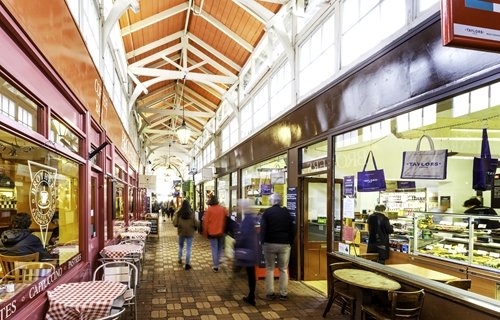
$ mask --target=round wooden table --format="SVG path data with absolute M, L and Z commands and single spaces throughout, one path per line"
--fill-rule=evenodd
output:
M 340 280 L 354 286 L 363 288 L 368 289 L 386 291 L 391 291 L 398 290 L 402 287 L 399 283 L 393 280 L 386 277 L 367 270 L 353 269 L 345 268 L 347 269 L 339 269 L 334 272 L 334 276 Z
M 370 271 L 358 269 L 353 269 L 348 268 L 344 269 L 341 269 L 334 271 L 334 277 L 345 283 L 352 285 L 356 298 L 355 302 L 354 319 L 361 320 L 361 306 L 365 304 L 370 304 L 373 294 L 372 290 L 381 291 L 391 291 L 398 290 L 402 287 L 399 283 L 386 277 Z

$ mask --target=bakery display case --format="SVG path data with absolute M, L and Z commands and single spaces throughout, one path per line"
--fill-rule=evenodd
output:
M 441 214 L 433 213 L 419 212 L 415 214 L 415 240 L 413 244 L 413 249 L 415 254 L 436 258 L 475 267 L 486 269 L 497 272 L 500 271 L 500 217 L 496 216 L 474 216 L 458 214 Z

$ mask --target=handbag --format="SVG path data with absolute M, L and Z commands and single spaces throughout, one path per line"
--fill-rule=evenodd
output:
M 403 152 L 403 161 L 401 174 L 401 178 L 406 179 L 434 179 L 441 180 L 446 179 L 447 171 L 447 149 L 435 150 L 433 141 L 431 137 L 427 135 L 422 135 L 418 141 L 416 151 L 407 151 Z M 420 149 L 421 142 L 423 138 L 426 138 L 430 146 L 430 150 L 422 151 Z
M 384 172 L 382 169 L 378 170 L 374 156 L 372 152 L 373 151 L 369 151 L 362 171 L 357 173 L 357 192 L 367 192 L 382 191 L 386 190 L 386 185 Z M 366 171 L 366 167 L 370 157 L 371 154 L 372 161 L 375 169 L 376 170 Z
M 479 191 L 491 190 L 493 185 L 494 176 L 496 173 L 498 163 L 498 159 L 491 158 L 490 150 L 487 133 L 487 129 L 483 129 L 482 135 L 481 156 L 479 157 L 474 157 L 473 162 L 473 189 Z
M 256 257 L 255 256 L 255 251 L 251 249 L 245 248 L 235 248 L 234 253 L 234 258 L 237 260 L 244 262 L 251 262 L 255 261 Z

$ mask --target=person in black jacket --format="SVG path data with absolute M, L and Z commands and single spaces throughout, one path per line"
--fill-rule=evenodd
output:
M 389 245 L 389 234 L 392 234 L 394 232 L 393 227 L 390 223 L 389 220 L 383 213 L 386 209 L 385 205 L 380 204 L 375 206 L 375 211 L 368 218 L 367 223 L 368 221 L 369 237 L 368 244 L 367 253 L 378 253 L 378 263 L 384 264 L 386 259 L 388 259 L 390 250 Z
M 287 298 L 288 276 L 287 271 L 291 247 L 293 243 L 295 234 L 295 225 L 294 220 L 287 208 L 281 207 L 281 196 L 275 193 L 270 196 L 271 207 L 265 210 L 262 216 L 260 229 L 261 241 L 264 253 L 266 268 L 266 278 L 265 282 L 266 290 L 266 299 L 273 300 L 276 296 L 274 293 L 274 276 L 275 260 L 277 259 L 278 267 L 280 271 L 279 281 L 280 299 L 285 301 Z
M 46 251 L 40 239 L 30 232 L 29 227 L 31 224 L 31 216 L 26 213 L 16 213 L 11 218 L 11 229 L 2 232 L 0 239 L 0 254 L 12 256 L 20 256 L 38 252 L 40 253 L 39 259 L 41 260 L 50 256 Z

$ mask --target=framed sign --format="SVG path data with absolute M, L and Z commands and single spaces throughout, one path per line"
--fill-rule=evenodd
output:
M 468 48 L 487 51 L 500 52 L 500 0 L 441 0 L 441 11 L 442 39 L 443 45 L 448 46 Z

